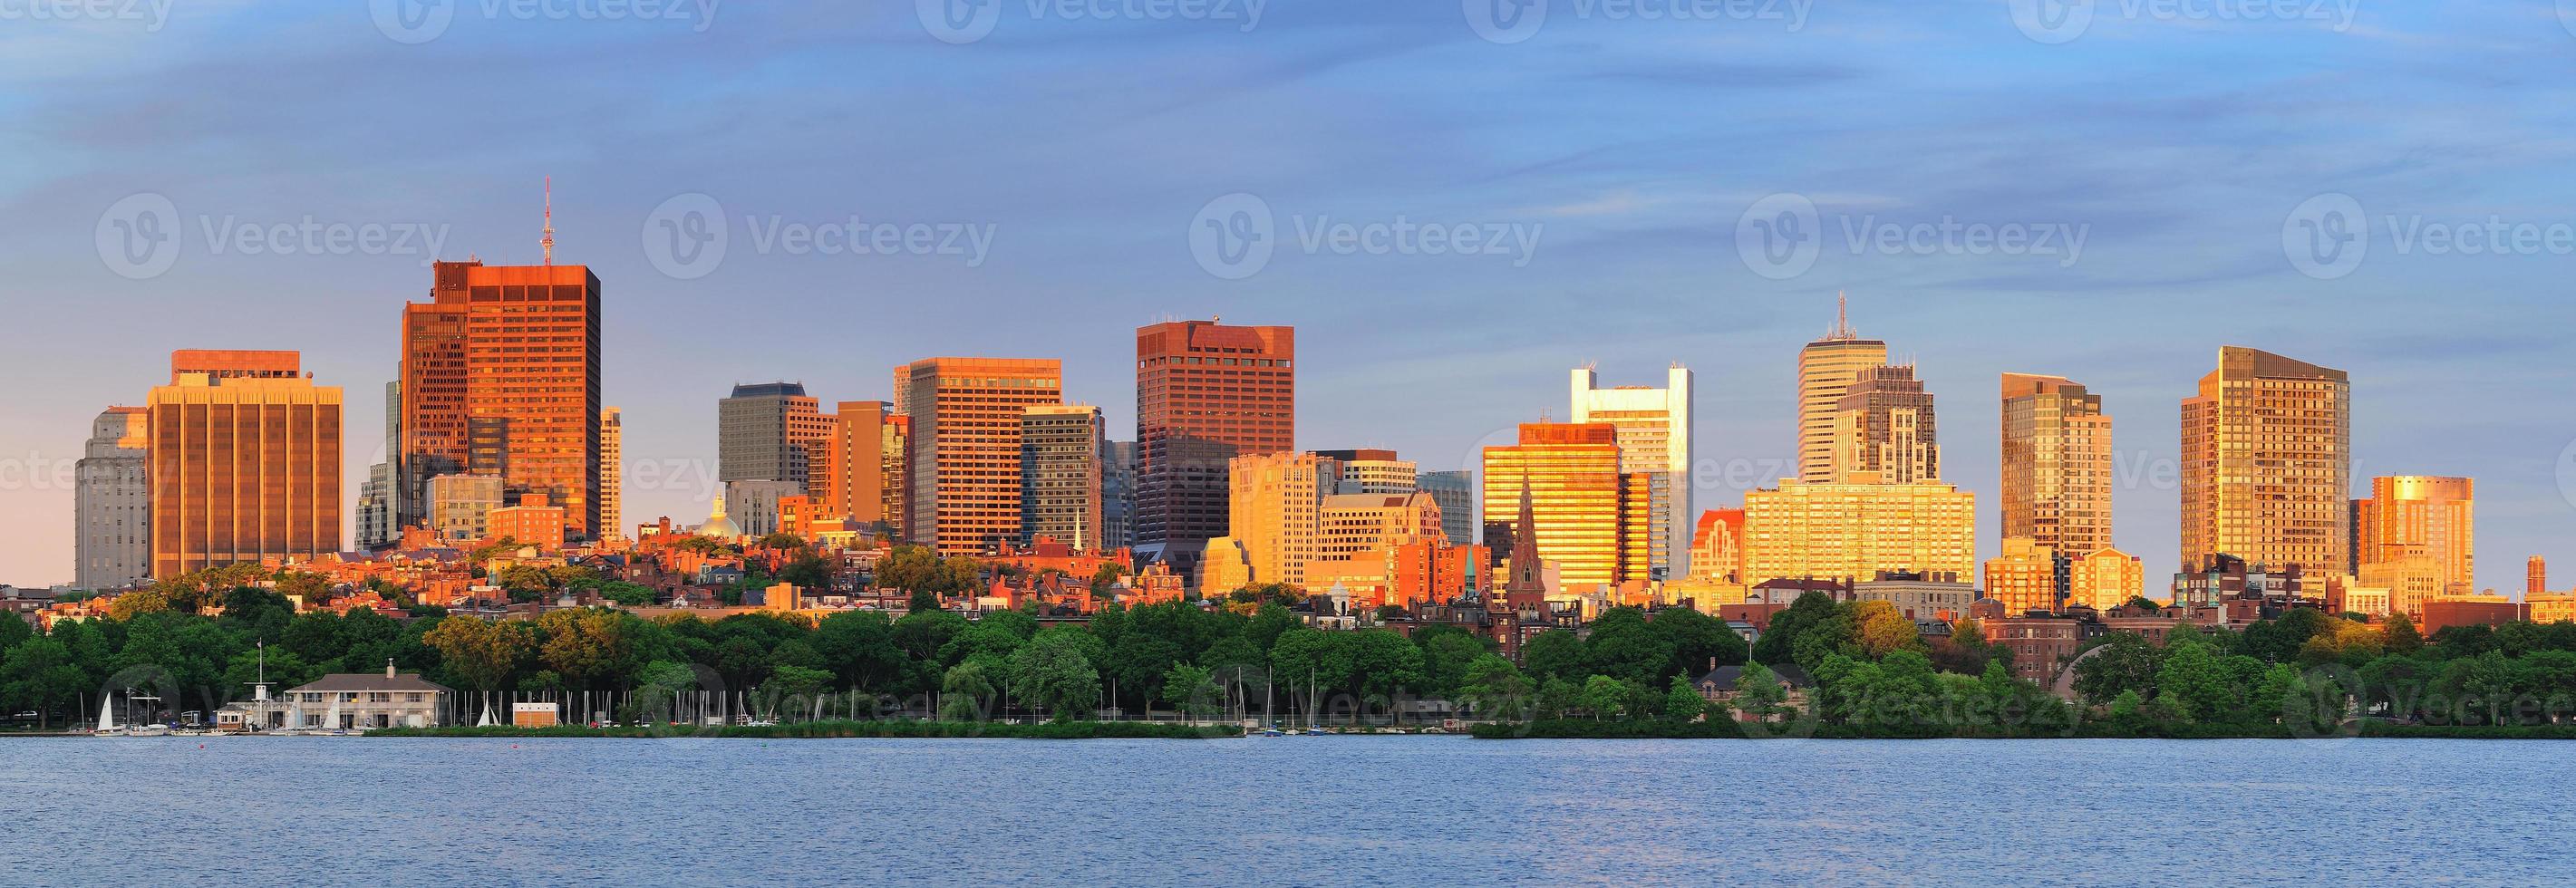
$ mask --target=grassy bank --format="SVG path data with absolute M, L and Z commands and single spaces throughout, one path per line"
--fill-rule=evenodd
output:
M 1893 732 L 1838 725 L 1770 725 L 1761 730 L 1729 722 L 1674 723 L 1650 721 L 1602 721 L 1564 719 L 1517 723 L 1497 723 L 1477 725 L 1470 733 L 1478 739 L 1736 739 L 1781 737 L 1842 740 L 1935 739 L 2162 739 L 2185 740 L 2244 739 L 2302 739 L 2284 725 L 2155 725 L 2131 729 L 2098 722 L 2083 725 L 2072 731 L 2005 733 L 1986 731 L 1945 731 Z M 2499 726 L 2413 725 L 2367 720 L 2330 735 L 2384 738 L 2500 740 L 2576 740 L 2576 725 L 2534 726 Z
M 1022 724 L 893 721 L 824 721 L 765 726 L 731 726 L 696 728 L 676 726 L 605 727 L 563 726 L 540 728 L 489 727 L 395 728 L 369 730 L 367 737 L 519 738 L 651 738 L 706 737 L 765 739 L 834 738 L 1000 738 L 1023 739 L 1211 739 L 1243 736 L 1240 728 L 1221 726 L 1194 727 L 1174 724 L 1115 722 L 1053 722 Z

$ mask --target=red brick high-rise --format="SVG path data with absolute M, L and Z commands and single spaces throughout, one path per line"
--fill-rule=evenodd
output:
M 1227 534 L 1229 501 L 1228 461 L 1236 455 L 1285 452 L 1295 449 L 1294 330 L 1287 326 L 1227 326 L 1213 320 L 1157 323 L 1137 329 L 1137 460 L 1133 534 L 1141 560 L 1167 560 L 1184 576 L 1190 573 L 1209 539 Z
M 431 301 L 406 304 L 403 313 L 398 462 L 400 525 L 425 524 L 427 480 L 442 474 L 485 474 L 501 476 L 510 495 L 538 494 L 564 509 L 566 537 L 591 539 L 600 531 L 601 388 L 600 281 L 583 265 L 491 266 L 469 262 L 435 262 Z

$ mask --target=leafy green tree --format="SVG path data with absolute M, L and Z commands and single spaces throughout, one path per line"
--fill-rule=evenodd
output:
M 1039 632 L 1011 657 L 1014 674 L 1012 696 L 1050 712 L 1058 721 L 1069 721 L 1098 709 L 1101 697 L 1100 676 L 1085 651 L 1086 635 L 1079 630 L 1060 627 Z
M 1772 669 L 1760 663 L 1747 664 L 1737 680 L 1734 704 L 1737 709 L 1758 722 L 1768 722 L 1785 712 L 1786 689 Z
M 2226 710 L 2231 698 L 2231 682 L 2206 645 L 2184 642 L 2170 647 L 2155 680 L 2159 700 L 2171 699 L 2174 708 L 2188 718 L 2197 721 L 2213 719 Z
M 1222 692 L 1206 667 L 1175 663 L 1167 672 L 1162 681 L 1161 698 L 1195 723 L 1217 713 Z
M 968 661 L 951 668 L 943 676 L 939 709 L 942 720 L 954 722 L 977 722 L 985 720 L 988 701 L 997 691 L 981 662 Z
M 2142 700 L 2154 694 L 2157 676 L 2165 654 L 2152 643 L 2136 633 L 2114 632 L 2100 645 L 2100 649 L 2076 661 L 2074 687 L 2085 700 L 2099 702 L 2114 699 L 2124 691 L 2135 691 Z
M 450 617 L 440 620 L 421 640 L 437 651 L 448 673 L 462 680 L 472 689 L 485 692 L 498 691 L 508 686 L 508 679 L 528 653 L 529 641 L 522 623 L 494 623 L 471 617 Z
M 1708 702 L 1683 676 L 1675 675 L 1670 681 L 1663 707 L 1663 717 L 1669 721 L 1685 723 L 1697 720 L 1707 710 Z
M 1634 607 L 1618 607 L 1604 611 L 1590 626 L 1588 637 L 1584 640 L 1585 660 L 1592 673 L 1610 676 L 1634 685 L 1650 686 L 1662 683 L 1669 669 L 1675 668 L 1676 646 L 1668 634 L 1651 628 L 1642 610 Z
M 1468 665 L 1458 695 L 1482 717 L 1503 721 L 1517 721 L 1524 717 L 1531 705 L 1531 684 L 1518 667 L 1498 654 L 1484 654 Z
M 1592 714 L 1596 721 L 1620 717 L 1627 712 L 1629 701 L 1633 695 L 1631 684 L 1609 675 L 1594 675 L 1584 683 L 1581 698 L 1581 707 Z
M 2411 619 L 2404 612 L 2390 615 L 2383 631 L 2383 648 L 2387 653 L 2401 656 L 2412 655 L 2422 648 L 2424 641 Z
M 0 696 L 5 696 L 11 707 L 24 707 L 39 712 L 39 729 L 50 727 L 52 713 L 74 709 L 79 695 L 90 686 L 90 676 L 75 663 L 71 649 L 59 639 L 39 636 L 27 638 L 8 649 L 4 660 L 0 660 Z
M 1576 633 L 1562 629 L 1551 629 L 1532 638 L 1521 648 L 1522 667 L 1532 676 L 1540 679 L 1561 678 L 1570 682 L 1582 680 L 1592 674 L 1587 664 L 1589 659 L 1584 643 Z
M 1582 706 L 1583 688 L 1562 677 L 1548 677 L 1540 687 L 1535 706 L 1537 716 L 1542 719 L 1553 719 L 1565 717 L 1569 712 Z
M 1744 638 L 1723 621 L 1689 608 L 1668 608 L 1656 614 L 1649 625 L 1671 645 L 1672 661 L 1662 674 L 1688 677 L 1699 675 L 1718 667 L 1744 664 L 1749 656 L 1749 647 Z
M 1838 605 L 1823 593 L 1810 591 L 1802 594 L 1787 608 L 1772 616 L 1768 626 L 1752 647 L 1751 659 L 1765 664 L 1775 666 L 1795 663 L 1795 645 L 1809 627 L 1838 615 Z
M 814 709 L 831 680 L 830 673 L 793 666 L 781 666 L 772 671 L 768 679 L 755 692 L 774 713 L 809 712 Z

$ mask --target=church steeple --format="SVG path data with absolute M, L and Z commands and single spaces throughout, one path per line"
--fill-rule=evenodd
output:
M 1542 573 L 1543 563 L 1538 551 L 1535 532 L 1534 501 L 1529 480 L 1525 475 L 1522 479 L 1518 516 L 1515 523 L 1504 595 L 1506 606 L 1513 611 L 1534 611 L 1544 607 L 1546 590 Z

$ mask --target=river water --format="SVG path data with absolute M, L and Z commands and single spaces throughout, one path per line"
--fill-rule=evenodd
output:
M 1221 741 L 831 740 L 470 740 L 319 738 L 0 739 L 0 792 L 10 816 L 0 831 L 0 881 L 43 885 L 188 881 L 269 884 L 1238 884 L 1947 884 L 2550 883 L 2568 879 L 2576 817 L 2574 744 L 2499 741 L 1482 741 L 1453 737 L 1272 737 Z

